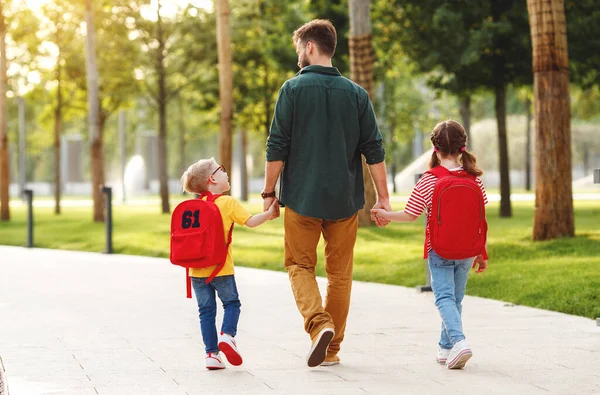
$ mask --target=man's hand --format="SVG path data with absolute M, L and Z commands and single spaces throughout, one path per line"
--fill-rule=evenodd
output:
M 481 273 L 485 271 L 487 269 L 488 261 L 483 259 L 482 255 L 480 255 L 476 257 L 475 258 L 472 265 L 472 269 L 476 269 L 476 273 Z
M 390 203 L 388 199 L 381 199 L 377 201 L 377 202 L 373 207 L 374 211 L 376 209 L 383 209 L 387 211 L 392 211 L 392 209 Z M 375 212 L 371 211 L 371 220 L 375 222 L 378 227 L 384 227 L 388 225 L 391 221 L 385 219 L 377 216 L 376 217 Z
M 270 206 L 274 206 L 274 210 L 273 214 L 270 218 L 270 220 L 277 219 L 280 215 L 279 203 L 275 197 L 271 197 L 273 198 L 265 198 L 263 201 L 263 211 L 266 212 L 272 207 Z

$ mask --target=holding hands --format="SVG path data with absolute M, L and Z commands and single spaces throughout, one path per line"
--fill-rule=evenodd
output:
M 269 198 L 265 198 L 263 202 L 263 206 L 264 212 L 269 212 L 272 216 L 268 219 L 271 220 L 278 218 L 280 215 L 279 202 L 276 197 L 271 197 Z
M 384 227 L 388 225 L 391 221 L 384 216 L 387 212 L 392 210 L 390 205 L 389 200 L 378 200 L 371 210 L 371 220 L 375 222 L 378 227 Z

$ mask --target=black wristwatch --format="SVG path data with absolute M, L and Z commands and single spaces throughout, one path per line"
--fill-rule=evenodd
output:
M 275 191 L 274 191 L 267 193 L 263 191 L 262 193 L 261 191 L 261 197 L 264 199 L 268 198 L 272 198 L 276 197 L 276 195 Z

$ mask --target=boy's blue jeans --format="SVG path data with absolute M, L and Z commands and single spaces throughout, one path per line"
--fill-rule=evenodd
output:
M 462 301 L 464 297 L 469 273 L 474 258 L 470 258 L 462 260 L 447 260 L 441 257 L 431 249 L 428 253 L 428 259 L 431 275 L 431 283 L 434 295 L 436 305 L 440 313 L 442 320 L 442 326 L 439 346 L 445 349 L 450 349 L 458 342 L 465 339 L 462 326 L 461 314 L 462 312 Z
M 240 312 L 240 303 L 234 275 L 228 275 L 214 278 L 209 284 L 205 283 L 206 278 L 191 278 L 194 291 L 198 306 L 201 331 L 206 352 L 215 352 L 219 351 L 218 344 L 218 338 L 216 326 L 216 293 L 223 304 L 224 314 L 221 332 L 234 336 L 236 335 Z

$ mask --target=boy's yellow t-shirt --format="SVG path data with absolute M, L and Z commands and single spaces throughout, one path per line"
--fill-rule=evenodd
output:
M 222 217 L 225 241 L 227 242 L 230 229 L 232 224 L 244 225 L 252 216 L 235 198 L 225 195 L 216 199 L 215 203 L 219 209 Z M 226 262 L 222 270 L 216 276 L 234 275 L 234 268 L 232 256 L 232 245 L 230 244 L 228 248 Z M 190 268 L 189 273 L 191 277 L 204 278 L 210 276 L 217 266 L 215 266 L 204 268 Z

